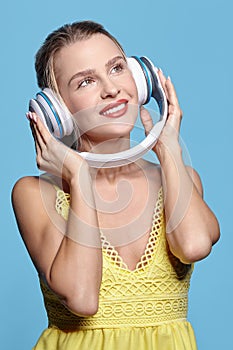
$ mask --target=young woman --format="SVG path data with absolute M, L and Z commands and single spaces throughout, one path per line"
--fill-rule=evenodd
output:
M 168 119 L 159 140 L 153 149 L 159 160 L 159 166 L 142 159 L 123 166 L 96 168 L 90 167 L 79 153 L 53 137 L 35 113 L 29 113 L 28 117 L 35 141 L 38 168 L 45 173 L 41 176 L 24 177 L 15 184 L 12 195 L 13 205 L 20 232 L 33 262 L 38 272 L 50 326 L 42 333 L 34 349 L 41 350 L 128 349 L 190 350 L 196 349 L 195 337 L 191 326 L 186 318 L 189 283 L 194 262 L 204 258 L 210 253 L 212 246 L 219 238 L 219 227 L 216 218 L 203 199 L 201 181 L 196 171 L 184 165 L 179 142 L 179 131 L 181 120 L 181 112 L 175 90 L 170 78 L 166 78 L 160 69 L 159 75 L 168 100 Z M 101 25 L 88 21 L 63 26 L 49 35 L 36 55 L 36 68 L 39 88 L 51 88 L 59 97 L 73 116 L 73 122 L 80 135 L 76 150 L 100 153 L 115 153 L 129 148 L 130 134 L 138 113 L 138 98 L 136 85 L 121 46 Z M 151 130 L 150 114 L 141 106 L 141 118 L 147 134 Z

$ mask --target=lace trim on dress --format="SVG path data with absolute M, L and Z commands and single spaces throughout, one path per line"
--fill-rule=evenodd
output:
M 55 208 L 58 214 L 62 216 L 66 221 L 68 218 L 70 203 L 70 194 L 68 193 L 66 193 L 58 187 L 56 186 L 54 186 L 56 190 L 57 193 L 56 196 Z
M 144 253 L 133 271 L 144 269 L 148 265 L 152 258 L 158 235 L 159 235 L 163 221 L 161 217 L 163 210 L 163 191 L 161 187 L 158 193 L 158 197 L 155 206 L 152 221 L 151 229 L 146 247 Z M 59 187 L 55 186 L 57 193 L 55 205 L 55 208 L 58 214 L 62 216 L 66 221 L 68 218 L 70 203 L 70 194 L 63 191 Z M 129 270 L 127 265 L 111 243 L 107 241 L 105 236 L 102 231 L 101 234 L 102 246 L 105 251 L 105 255 L 113 261 L 116 266 L 122 269 Z
M 153 256 L 157 238 L 160 232 L 163 221 L 162 221 L 161 217 L 163 210 L 163 192 L 161 187 L 158 193 L 158 198 L 155 206 L 154 211 L 151 228 L 148 241 L 143 255 L 141 257 L 140 261 L 136 265 L 135 270 L 129 270 L 127 265 L 114 247 L 107 240 L 103 233 L 101 231 L 102 246 L 106 254 L 119 268 L 127 270 L 132 272 L 137 270 L 144 269 L 150 262 Z

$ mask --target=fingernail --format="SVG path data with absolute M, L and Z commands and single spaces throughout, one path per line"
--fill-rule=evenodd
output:
M 26 113 L 26 118 L 27 116 L 28 120 L 33 120 L 33 116 L 31 112 L 30 111 Z
M 37 121 L 37 115 L 36 117 L 35 113 L 31 113 L 32 117 L 32 118 L 36 124 Z
M 26 113 L 26 116 L 28 120 L 31 120 L 35 122 L 36 124 L 37 120 L 37 115 L 36 117 L 35 113 L 33 113 L 30 111 Z
M 163 71 L 159 66 L 158 70 L 162 73 L 163 73 Z
M 166 78 L 170 81 L 171 81 L 171 77 L 169 76 Z

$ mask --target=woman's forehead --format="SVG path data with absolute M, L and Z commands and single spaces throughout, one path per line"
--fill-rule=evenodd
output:
M 105 35 L 101 34 L 95 34 L 89 38 L 78 41 L 71 44 L 60 49 L 56 54 L 54 62 L 54 66 L 56 73 L 63 71 L 64 73 L 74 69 L 86 70 L 87 69 L 92 69 L 99 65 L 107 63 L 112 57 L 119 55 L 123 57 L 122 52 L 115 42 L 110 38 Z

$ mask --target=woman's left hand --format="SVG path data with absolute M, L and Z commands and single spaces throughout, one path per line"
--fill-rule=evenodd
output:
M 153 150 L 161 161 L 164 153 L 168 152 L 170 153 L 176 150 L 179 145 L 179 134 L 182 117 L 182 112 L 180 108 L 178 100 L 174 86 L 169 77 L 166 79 L 162 72 L 159 70 L 158 72 L 160 79 L 162 85 L 166 95 L 168 104 L 168 115 L 167 120 L 158 140 L 153 148 Z M 141 110 L 141 118 L 143 125 L 145 129 L 146 136 L 153 127 L 153 122 L 151 117 L 148 111 L 142 105 Z

